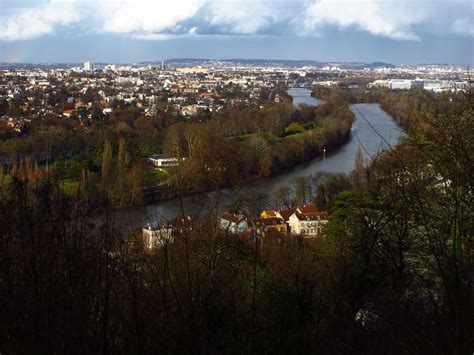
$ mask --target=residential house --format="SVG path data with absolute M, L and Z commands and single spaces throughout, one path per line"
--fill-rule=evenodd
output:
M 142 228 L 144 247 L 150 250 L 154 248 L 164 246 L 168 242 L 173 242 L 172 230 L 173 230 L 171 226 L 165 226 L 157 222 L 152 222 L 154 223 L 149 223 Z
M 194 104 L 190 105 L 188 105 L 184 107 L 183 107 L 181 111 L 182 115 L 187 116 L 196 116 L 198 112 L 198 105 Z
M 261 213 L 260 217 L 261 219 L 274 218 L 279 217 L 279 215 L 277 211 L 269 210 L 265 210 Z
M 278 212 L 279 216 L 288 224 L 289 223 L 289 219 L 291 215 L 295 213 L 296 209 L 285 209 L 287 210 L 282 210 Z
M 75 109 L 67 109 L 63 111 L 63 116 L 68 117 L 66 118 L 70 118 L 73 115 L 75 114 Z
M 237 215 L 226 212 L 224 212 L 220 219 L 220 225 L 221 229 L 225 230 L 233 234 L 236 234 L 244 232 L 248 230 L 249 226 L 248 222 L 244 215 Z
M 288 230 L 288 226 L 284 219 L 280 216 L 279 212 L 270 210 L 266 210 L 261 213 L 260 218 L 264 226 L 264 229 L 266 233 L 276 232 L 281 233 L 286 233 Z
M 288 226 L 285 222 L 281 217 L 269 217 L 261 220 L 263 224 L 264 228 L 266 234 L 274 233 L 274 232 L 286 234 L 288 230 Z
M 326 212 L 320 212 L 315 205 L 306 205 L 297 209 L 289 218 L 289 224 L 292 234 L 297 235 L 302 235 L 306 237 L 315 237 L 321 234 L 322 228 L 328 221 L 328 217 Z

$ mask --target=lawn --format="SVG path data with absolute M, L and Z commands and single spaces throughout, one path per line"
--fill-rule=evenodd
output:
M 159 183 L 163 182 L 167 180 L 169 176 L 168 171 L 167 173 L 164 169 L 158 168 L 153 168 L 152 171 L 154 177 L 158 183 Z
M 77 193 L 77 190 L 79 186 L 79 181 L 67 178 L 63 179 L 59 182 L 61 190 L 67 195 L 73 196 L 74 195 Z
M 268 138 L 271 141 L 280 141 L 284 140 L 289 137 L 292 137 L 304 134 L 307 134 L 317 128 L 315 122 L 308 122 L 301 126 L 299 123 L 297 128 L 296 125 L 292 124 L 285 128 L 285 132 L 284 136 L 277 136 L 270 132 L 259 132 L 239 135 L 237 136 L 227 137 L 227 139 L 237 139 L 240 141 L 245 141 L 251 138 L 260 136 Z
M 0 186 L 5 186 L 10 184 L 12 180 L 11 176 L 6 174 L 2 175 L 0 175 Z

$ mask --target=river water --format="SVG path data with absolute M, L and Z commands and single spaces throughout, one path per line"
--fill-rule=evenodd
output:
M 250 183 L 239 190 L 233 188 L 225 189 L 219 192 L 218 207 L 221 210 L 239 195 L 249 195 L 257 192 L 270 194 L 279 186 L 291 186 L 294 178 L 301 176 L 307 176 L 318 172 L 347 173 L 353 169 L 356 151 L 360 145 L 364 157 L 365 163 L 380 150 L 388 147 L 387 143 L 392 146 L 396 145 L 404 134 L 391 117 L 376 104 L 357 104 L 351 106 L 351 110 L 354 114 L 356 119 L 351 130 L 351 137 L 348 143 L 324 157 L 320 157 L 286 172 Z M 115 211 L 115 220 L 122 228 L 127 227 L 133 230 L 150 221 L 164 220 L 173 218 L 184 209 L 184 214 L 193 216 L 206 210 L 212 199 L 210 194 L 197 194 L 178 199 L 168 200 L 146 206 L 125 208 Z M 292 88 L 287 91 L 293 98 L 293 102 L 296 106 L 302 103 L 310 105 L 317 105 L 322 102 L 310 96 L 311 90 L 300 88 Z

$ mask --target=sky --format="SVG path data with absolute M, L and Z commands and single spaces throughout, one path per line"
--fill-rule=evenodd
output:
M 474 65 L 474 2 L 463 0 L 0 0 L 0 62 L 18 63 L 78 63 L 87 60 L 105 63 L 129 63 L 147 61 L 159 61 L 173 58 L 256 59 L 280 59 L 365 62 L 382 61 L 397 64 L 440 63 Z

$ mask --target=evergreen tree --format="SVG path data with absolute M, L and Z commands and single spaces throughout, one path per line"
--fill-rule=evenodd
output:
M 112 148 L 110 143 L 107 139 L 104 144 L 104 148 L 102 156 L 101 176 L 102 182 L 102 187 L 104 194 L 108 194 L 112 184 Z
M 118 165 L 118 170 L 119 178 L 123 177 L 126 174 L 130 160 L 130 158 L 126 148 L 124 137 L 119 140 L 118 157 L 117 156 Z
M 127 195 L 127 188 L 128 176 L 127 172 L 130 158 L 126 148 L 124 137 L 119 140 L 118 156 L 117 159 L 117 169 L 118 173 L 117 182 L 117 190 L 121 205 L 125 204 Z

